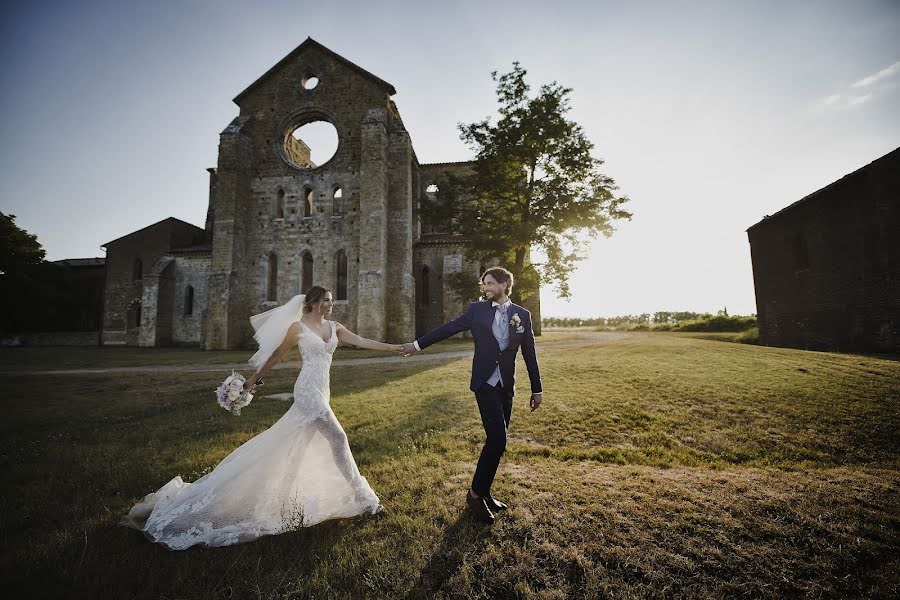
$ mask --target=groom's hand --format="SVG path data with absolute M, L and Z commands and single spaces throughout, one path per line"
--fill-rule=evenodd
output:
M 413 343 L 406 343 L 401 346 L 400 355 L 401 353 L 405 357 L 409 357 L 414 355 L 417 353 L 417 349 Z
M 542 393 L 532 393 L 531 396 L 530 403 L 531 413 L 538 409 L 542 401 Z

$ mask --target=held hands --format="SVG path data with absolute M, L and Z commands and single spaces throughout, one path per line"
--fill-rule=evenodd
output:
M 531 413 L 538 409 L 542 401 L 542 393 L 531 393 L 530 403 Z
M 409 357 L 415 355 L 418 351 L 413 343 L 405 343 L 400 346 L 399 354 L 405 357 Z

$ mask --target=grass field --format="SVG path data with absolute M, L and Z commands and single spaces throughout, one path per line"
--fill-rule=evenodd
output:
M 149 348 L 104 346 L 100 347 L 46 347 L 0 348 L 0 373 L 21 370 L 58 370 L 112 368 L 139 366 L 174 366 L 188 364 L 206 365 L 227 364 L 246 364 L 253 351 L 244 350 L 206 351 L 193 347 Z M 359 349 L 341 345 L 335 353 L 335 359 L 369 358 L 387 356 L 384 352 Z M 471 348 L 471 342 L 466 340 L 449 340 L 440 348 L 434 348 L 431 352 L 439 352 Z M 300 361 L 298 350 L 292 349 L 285 357 L 285 361 Z M 554 338 L 566 338 L 565 332 L 554 334 Z M 249 364 L 244 370 L 250 369 Z
M 0 422 L 2 577 L 6 597 L 299 598 L 836 597 L 898 597 L 900 586 L 900 365 L 896 360 L 753 346 L 663 333 L 641 333 L 624 336 L 546 338 L 538 344 L 547 398 L 539 411 L 529 414 L 524 392 L 516 400 L 507 449 L 493 493 L 512 506 L 492 528 L 473 523 L 461 506 L 484 434 L 468 383 L 468 359 L 337 366 L 332 371 L 332 404 L 349 437 L 358 465 L 383 500 L 386 514 L 332 522 L 239 546 L 170 552 L 115 524 L 134 502 L 178 474 L 190 481 L 209 471 L 236 446 L 273 424 L 289 406 L 283 401 L 258 399 L 237 419 L 218 408 L 211 393 L 224 374 L 147 374 L 37 375 L 9 377 Z M 29 354 L 28 368 L 56 368 L 72 350 L 48 349 Z M 289 391 L 297 373 L 281 369 L 267 378 L 268 393 Z M 118 365 L 152 363 L 153 350 L 137 359 L 123 348 Z M 177 364 L 172 351 L 157 351 L 161 364 Z M 84 357 L 66 364 L 109 364 Z M 7 353 L 0 362 L 13 369 Z

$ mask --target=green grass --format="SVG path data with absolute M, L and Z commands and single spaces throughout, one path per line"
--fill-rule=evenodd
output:
M 900 586 L 900 363 L 879 358 L 730 344 L 684 335 L 641 333 L 621 337 L 547 336 L 539 342 L 546 398 L 541 410 L 529 414 L 524 380 L 514 409 L 509 444 L 493 491 L 513 507 L 490 528 L 473 523 L 461 505 L 484 434 L 468 383 L 468 359 L 334 367 L 332 375 L 333 408 L 347 431 L 359 467 L 382 498 L 387 514 L 332 522 L 234 547 L 170 552 L 115 524 L 137 499 L 178 474 L 191 481 L 211 469 L 235 447 L 271 425 L 289 407 L 286 402 L 258 399 L 238 419 L 217 408 L 211 392 L 223 374 L 67 375 L 11 377 L 2 398 L 0 523 L 4 588 L 18 596 L 189 598 L 391 598 L 738 597 L 897 597 Z M 280 369 L 267 378 L 268 393 L 290 391 L 296 373 Z M 62 351 L 48 348 L 44 364 L 35 349 L 32 366 L 58 367 Z M 174 351 L 161 354 L 160 364 L 176 364 Z
M 144 348 L 132 347 L 57 347 L 0 348 L 0 372 L 24 369 L 49 370 L 116 368 L 136 366 L 173 366 L 189 364 L 205 365 L 228 364 L 245 364 L 253 352 L 247 350 L 205 351 L 195 347 Z M 336 351 L 335 359 L 370 358 L 387 356 L 386 352 L 366 350 L 341 345 Z M 446 352 L 472 348 L 472 341 L 453 339 L 425 351 L 432 352 Z M 284 361 L 300 360 L 298 349 L 291 349 Z

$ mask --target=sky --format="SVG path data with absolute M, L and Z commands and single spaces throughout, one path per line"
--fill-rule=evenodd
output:
M 571 277 L 572 300 L 560 300 L 549 285 L 542 290 L 543 316 L 608 316 L 667 310 L 756 313 L 747 227 L 900 146 L 900 1 L 647 1 L 641 2 L 496 0 L 428 2 L 161 0 L 153 2 L 37 1 L 7 4 L 0 26 L 3 134 L 0 150 L 0 211 L 15 214 L 18 225 L 37 235 L 49 259 L 104 256 L 101 244 L 171 216 L 203 227 L 208 203 L 208 168 L 217 165 L 218 135 L 239 112 L 232 99 L 309 36 L 389 83 L 418 157 L 422 163 L 470 160 L 473 154 L 459 138 L 457 125 L 496 115 L 495 85 L 489 73 L 508 71 L 519 60 L 534 88 L 554 80 L 573 89 L 570 117 L 583 127 L 607 173 L 630 200 L 631 221 L 619 223 L 613 236 L 592 241 L 588 255 Z

